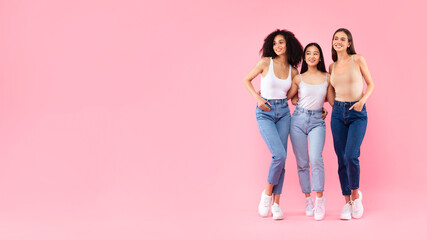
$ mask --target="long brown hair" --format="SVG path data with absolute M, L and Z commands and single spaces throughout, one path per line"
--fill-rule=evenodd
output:
M 344 28 L 339 28 L 338 31 L 337 29 L 333 35 L 332 42 L 333 42 L 335 35 L 338 32 L 344 32 L 347 36 L 348 40 L 351 44 L 350 45 L 346 50 L 349 55 L 353 55 L 356 54 L 355 48 L 354 45 L 353 38 L 351 33 L 348 29 Z M 337 53 L 335 49 L 333 47 L 333 43 L 332 45 L 332 58 L 334 62 L 336 62 L 338 57 L 337 58 Z

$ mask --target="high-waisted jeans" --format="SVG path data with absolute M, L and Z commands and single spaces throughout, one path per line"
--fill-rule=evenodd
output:
M 273 185 L 273 194 L 281 194 L 282 190 L 285 172 L 284 168 L 287 154 L 287 143 L 290 126 L 290 111 L 288 107 L 287 99 L 271 99 L 273 100 L 267 100 L 271 105 L 271 111 L 264 111 L 257 107 L 256 110 L 256 118 L 260 132 L 272 156 L 271 164 L 270 164 L 267 181 L 268 183 Z
M 308 110 L 297 106 L 291 117 L 290 137 L 297 162 L 298 173 L 301 189 L 303 193 L 311 193 L 310 166 L 311 165 L 313 184 L 313 191 L 318 192 L 323 192 L 325 179 L 323 158 L 322 157 L 322 153 L 325 141 L 325 123 L 321 116 L 322 112 L 322 109 L 316 110 Z
M 354 109 L 350 110 L 348 109 L 357 102 L 345 102 L 335 101 L 333 107 L 331 122 L 331 126 L 333 137 L 335 151 L 338 159 L 338 172 L 343 196 L 344 195 L 351 195 L 351 190 L 359 189 L 360 172 L 359 159 L 360 153 L 360 149 L 367 127 L 367 116 L 366 107 L 365 105 L 360 113 Z

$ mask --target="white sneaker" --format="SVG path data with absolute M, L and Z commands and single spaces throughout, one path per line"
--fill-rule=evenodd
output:
M 363 192 L 359 191 L 359 198 L 355 199 L 352 203 L 352 217 L 357 219 L 362 217 L 363 215 L 364 209 L 362 203 L 362 193 Z
M 313 216 L 314 207 L 313 208 L 313 204 L 314 206 L 312 198 L 310 197 L 306 197 L 306 204 L 305 202 L 306 206 L 306 216 L 310 216 L 309 217 Z
M 265 195 L 265 189 L 262 193 L 261 198 L 259 205 L 258 212 L 259 210 L 259 215 L 262 217 L 267 217 L 269 212 L 272 200 L 272 194 L 271 196 Z
M 324 218 L 325 214 L 325 197 L 319 198 L 316 197 L 315 205 L 314 210 L 314 219 L 317 220 L 322 220 Z
M 275 220 L 280 220 L 284 218 L 283 213 L 280 207 L 277 203 L 274 203 L 271 208 L 272 213 L 273 217 L 271 217 Z
M 352 207 L 351 202 L 347 202 L 349 203 L 346 203 L 341 213 L 340 219 L 345 220 L 349 220 L 351 219 L 352 211 Z

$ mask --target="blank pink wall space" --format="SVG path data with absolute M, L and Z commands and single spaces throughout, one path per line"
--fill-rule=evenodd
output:
M 330 1 L 117 1 L 83 0 L 67 1 L 42 0 L 38 1 L 0 1 L 0 212 L 0 239 L 230 239 L 258 239 L 275 236 L 291 239 L 306 239 L 316 235 L 324 239 L 339 239 L 360 228 L 359 238 L 389 237 L 418 239 L 422 233 L 420 224 L 427 210 L 423 200 L 427 197 L 425 187 L 427 162 L 425 158 L 426 112 L 424 107 L 427 86 L 422 42 L 427 36 L 424 29 L 426 3 L 414 0 L 384 3 L 364 0 L 353 3 Z M 357 52 L 366 57 L 376 88 L 367 104 L 368 128 L 361 152 L 361 189 L 364 193 L 365 217 L 359 221 L 342 222 L 338 220 L 343 201 L 340 195 L 336 158 L 333 148 L 329 117 L 324 155 L 326 174 L 327 217 L 320 223 L 303 216 L 303 196 L 299 188 L 295 160 L 290 143 L 282 204 L 287 219 L 280 222 L 258 218 L 256 210 L 259 196 L 265 184 L 270 157 L 268 150 L 258 131 L 255 116 L 255 102 L 243 85 L 243 78 L 260 58 L 258 52 L 266 35 L 277 28 L 292 30 L 304 46 L 313 40 L 322 46 L 327 66 L 331 63 L 331 41 L 333 32 L 342 26 L 352 30 Z M 253 84 L 259 86 L 259 77 Z

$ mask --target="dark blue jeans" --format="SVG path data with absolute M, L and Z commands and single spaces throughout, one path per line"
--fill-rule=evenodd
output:
M 331 122 L 331 128 L 333 136 L 334 147 L 338 160 L 338 172 L 343 196 L 344 195 L 351 195 L 351 190 L 359 189 L 360 169 L 359 161 L 360 149 L 366 130 L 367 124 L 367 117 L 366 106 L 364 106 L 361 112 L 354 110 L 348 110 L 355 102 L 345 102 L 335 101 L 333 107 Z

